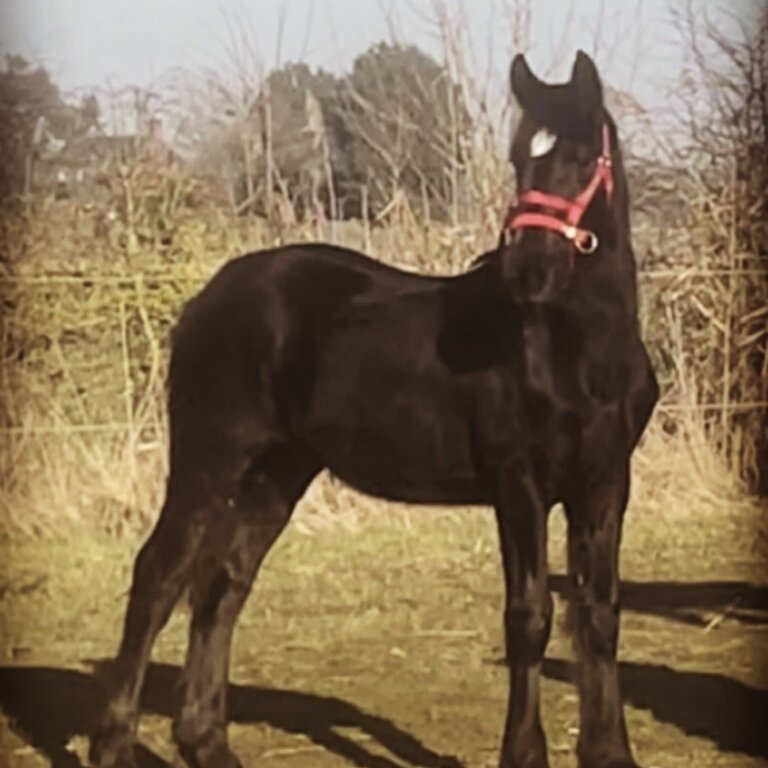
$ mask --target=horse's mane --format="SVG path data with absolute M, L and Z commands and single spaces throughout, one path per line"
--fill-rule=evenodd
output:
M 496 266 L 499 258 L 500 252 L 499 248 L 495 248 L 485 252 L 472 259 L 469 265 L 468 271 L 473 271 L 488 266 Z

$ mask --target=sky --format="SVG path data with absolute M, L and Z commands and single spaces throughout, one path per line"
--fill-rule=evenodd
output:
M 662 108 L 667 94 L 674 88 L 686 53 L 670 20 L 672 9 L 683 10 L 690 0 L 5 0 L 0 5 L 0 53 L 14 52 L 45 65 L 65 93 L 108 84 L 150 87 L 177 67 L 191 72 L 225 68 L 227 52 L 237 39 L 247 39 L 266 69 L 295 59 L 339 73 L 349 68 L 353 58 L 379 39 L 413 43 L 442 60 L 443 48 L 435 21 L 441 9 L 447 9 L 454 29 L 462 34 L 473 72 L 480 81 L 491 83 L 495 93 L 505 87 L 509 59 L 516 49 L 524 47 L 536 72 L 552 80 L 566 79 L 577 48 L 595 55 L 604 77 L 612 86 L 632 93 L 644 106 Z M 514 40 L 512 17 L 515 9 L 530 8 L 530 31 Z M 730 0 L 732 15 L 746 18 L 762 0 Z M 715 13 L 722 4 L 715 0 L 691 0 L 699 11 Z

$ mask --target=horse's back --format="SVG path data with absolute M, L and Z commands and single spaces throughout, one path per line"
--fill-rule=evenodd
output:
M 272 435 L 284 440 L 289 407 L 306 400 L 313 377 L 314 348 L 318 339 L 353 303 L 384 302 L 399 294 L 423 290 L 436 281 L 393 268 L 350 249 L 321 244 L 301 244 L 250 253 L 227 262 L 195 297 L 188 302 L 173 332 L 169 381 L 172 420 L 195 424 L 194 432 L 205 434 L 255 436 Z

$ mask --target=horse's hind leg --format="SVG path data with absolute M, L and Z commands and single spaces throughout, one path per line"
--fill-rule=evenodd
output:
M 231 768 L 240 764 L 227 745 L 226 690 L 231 642 L 235 623 L 248 594 L 262 560 L 285 526 L 295 504 L 320 467 L 312 459 L 284 446 L 270 448 L 256 459 L 237 493 L 229 500 L 227 516 L 231 515 L 233 524 L 225 530 L 219 528 L 223 521 L 213 520 L 205 538 L 200 563 L 192 589 L 192 614 L 189 643 L 184 673 L 183 703 L 174 723 L 174 736 L 183 759 L 193 768 Z
M 135 560 L 132 583 L 119 652 L 109 672 L 108 698 L 101 722 L 91 741 L 91 762 L 100 768 L 128 768 L 134 765 L 133 744 L 141 687 L 154 640 L 167 621 L 175 604 L 186 585 L 203 530 L 201 499 L 193 488 L 181 489 L 172 477 L 162 511 L 156 526 Z

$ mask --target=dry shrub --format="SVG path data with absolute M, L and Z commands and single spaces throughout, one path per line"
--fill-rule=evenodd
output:
M 118 534 L 127 528 L 147 529 L 157 515 L 163 491 L 167 451 L 164 384 L 169 330 L 185 300 L 227 259 L 238 253 L 288 242 L 329 239 L 366 250 L 382 260 L 423 272 L 455 273 L 494 242 L 499 205 L 471 223 L 451 225 L 420 221 L 403 198 L 396 197 L 378 222 L 334 222 L 234 215 L 204 201 L 193 181 L 178 176 L 177 170 L 162 172 L 117 167 L 110 195 L 85 209 L 72 201 L 35 200 L 0 216 L 0 229 L 8 238 L 2 293 L 0 427 L 5 431 L 0 456 L 0 526 L 40 531 L 62 520 L 82 520 Z M 688 272 L 723 264 L 718 236 L 693 228 L 664 231 L 647 227 L 638 229 L 638 249 L 648 252 L 652 267 L 669 266 L 675 273 L 665 279 L 644 281 L 644 333 L 650 339 L 665 390 L 665 405 L 684 409 L 662 412 L 636 461 L 636 502 L 661 512 L 709 500 L 710 505 L 730 504 L 743 493 L 737 476 L 752 438 L 746 420 L 742 438 L 730 437 L 729 450 L 739 443 L 738 459 L 730 467 L 722 461 L 724 444 L 713 427 L 719 425 L 735 436 L 736 414 L 714 420 L 699 407 L 712 398 L 721 404 L 726 357 L 716 319 L 726 297 L 730 295 L 731 339 L 729 402 L 764 396 L 747 376 L 740 357 L 751 344 L 764 350 L 750 323 L 763 317 L 751 308 L 763 289 L 756 283 L 739 287 L 729 276 L 693 277 Z M 313 486 L 296 519 L 306 531 L 329 525 L 352 524 L 382 510 L 381 503 L 355 494 L 327 477 Z M 399 514 L 397 505 L 386 505 L 387 515 Z M 667 266 L 657 254 L 675 254 Z M 672 437 L 660 427 L 676 430 Z
M 641 228 L 636 239 L 645 254 L 644 265 L 650 274 L 642 280 L 644 337 L 648 341 L 664 394 L 662 407 L 667 407 L 669 419 L 679 417 L 684 425 L 692 416 L 729 467 L 753 492 L 765 494 L 768 487 L 768 274 L 768 241 L 759 251 L 749 251 L 720 220 L 737 221 L 733 203 L 716 218 L 711 215 L 715 202 L 710 195 L 696 199 L 689 209 L 687 225 L 662 229 Z M 756 227 L 753 236 L 761 236 Z
M 4 211 L 0 221 L 9 235 L 8 274 L 1 276 L 3 297 L 0 426 L 4 433 L 0 450 L 0 526 L 35 532 L 64 521 L 84 520 L 112 533 L 148 528 L 158 514 L 167 466 L 167 435 L 165 417 L 165 382 L 169 332 L 184 302 L 201 287 L 219 265 L 235 254 L 288 242 L 332 238 L 359 248 L 367 241 L 374 253 L 406 268 L 428 271 L 457 271 L 468 254 L 478 251 L 479 228 L 454 229 L 421 225 L 405 205 L 394 205 L 374 227 L 352 222 L 301 222 L 230 216 L 216 207 L 197 207 L 190 198 L 184 206 L 172 203 L 184 185 L 173 177 L 165 181 L 141 167 L 133 172 L 117 167 L 118 191 L 85 209 L 71 200 L 31 199 L 20 218 L 18 210 Z M 341 510 L 352 511 L 347 520 L 363 516 L 373 503 L 326 479 L 317 483 L 300 510 L 298 526 L 310 530 L 323 526 Z
M 55 533 L 62 524 L 76 526 L 85 523 L 99 530 L 116 535 L 134 531 L 146 531 L 159 512 L 167 467 L 167 447 L 164 433 L 153 424 L 152 430 L 83 432 L 61 423 L 57 432 L 51 432 L 51 417 L 29 417 L 20 432 L 6 437 L 2 469 L 4 481 L 0 497 L 0 528 L 36 534 Z M 44 431 L 37 434 L 38 424 Z
M 644 515 L 651 514 L 664 517 L 676 518 L 690 516 L 703 522 L 703 517 L 710 513 L 716 516 L 742 508 L 752 509 L 752 502 L 745 490 L 744 485 L 726 464 L 708 436 L 705 425 L 695 417 L 678 418 L 673 426 L 664 415 L 659 415 L 652 422 L 633 458 L 633 503 L 642 508 Z
M 678 390 L 687 382 L 695 383 L 706 432 L 728 463 L 754 491 L 768 496 L 768 261 L 768 153 L 768 8 L 760 4 L 732 13 L 685 4 L 672 12 L 682 41 L 690 55 L 680 75 L 679 87 L 671 99 L 670 111 L 677 116 L 676 124 L 662 139 L 669 164 L 676 168 L 677 207 L 684 210 L 681 248 L 669 248 L 669 265 L 677 271 L 675 312 L 654 313 L 666 321 L 669 339 L 680 335 L 673 379 Z M 689 279 L 682 276 L 686 268 L 706 273 Z

